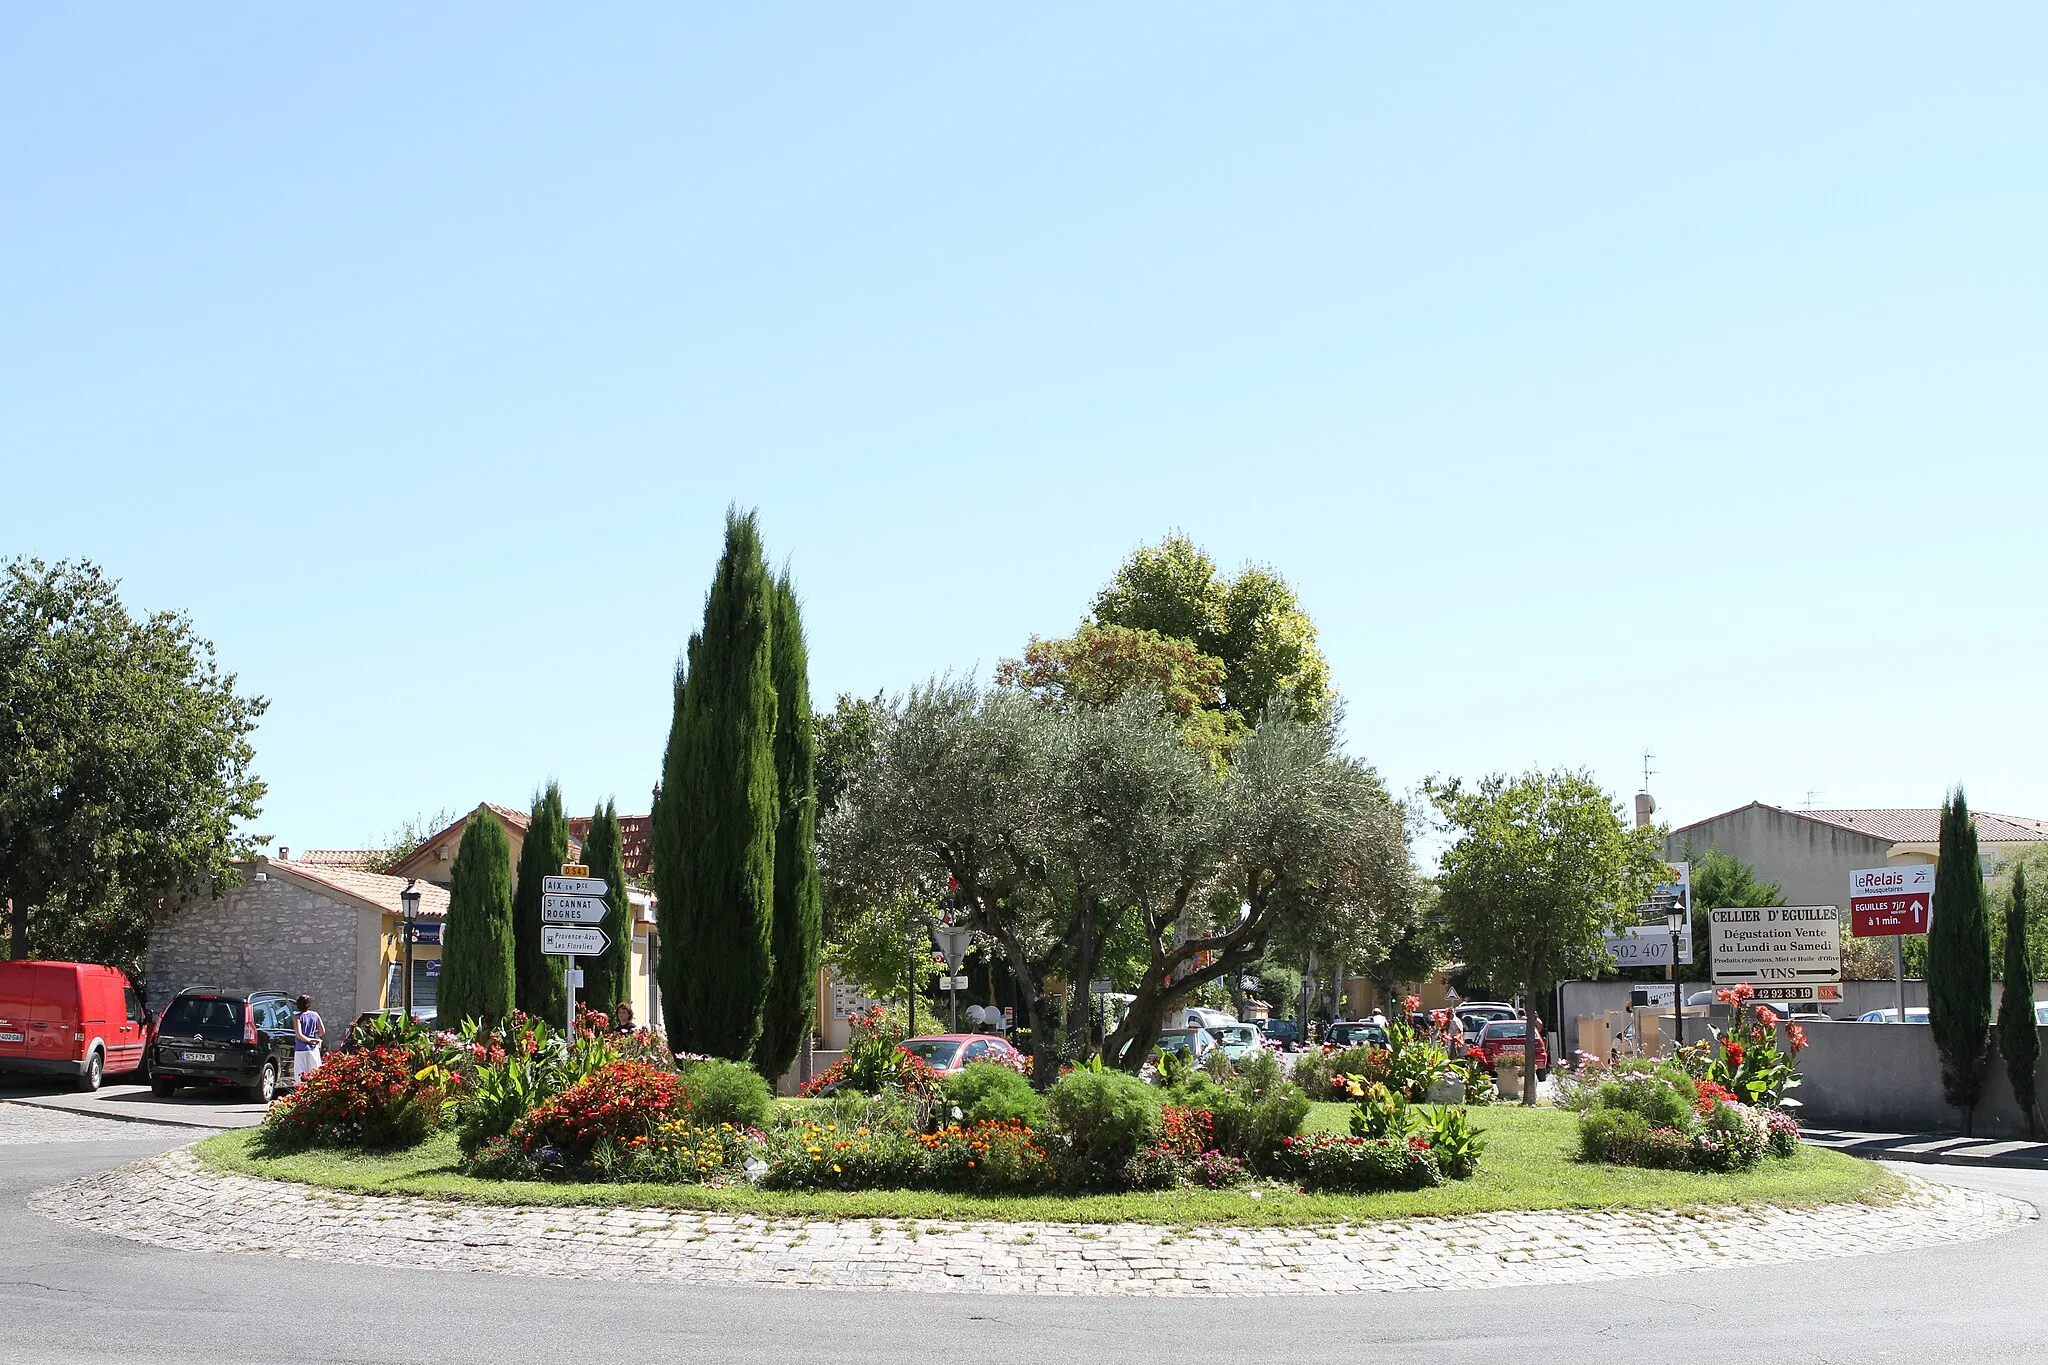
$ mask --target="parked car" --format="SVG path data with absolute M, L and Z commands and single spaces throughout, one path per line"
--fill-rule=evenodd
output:
M 1214 1030 L 1238 1023 L 1236 1018 L 1222 1011 L 1198 1007 L 1190 1007 L 1185 1010 L 1181 1027 L 1196 1027 Z
M 1294 1020 L 1269 1018 L 1258 1025 L 1267 1040 L 1284 1046 L 1299 1045 L 1302 1041 L 1302 1034 L 1299 1026 Z
M 32 960 L 0 962 L 0 1071 L 64 1077 L 85 1091 L 97 1090 L 106 1075 L 134 1072 L 148 1067 L 151 1020 L 140 996 L 120 969 L 96 964 Z
M 168 1097 L 181 1087 L 235 1087 L 258 1102 L 269 1103 L 281 1086 L 294 1078 L 294 1039 L 292 999 L 280 991 L 246 991 L 190 986 L 173 999 L 158 1019 L 152 1053 L 152 1090 L 157 1096 Z
M 1857 1022 L 1870 1023 L 1899 1023 L 1899 1011 L 1895 1008 L 1886 1008 L 1867 1011 L 1857 1017 Z M 1906 1024 L 1926 1024 L 1930 1022 L 1928 1007 L 1907 1007 L 1905 1018 Z M 2041 1012 L 2037 1005 L 2037 1018 Z
M 1484 1027 L 1490 1022 L 1519 1019 L 1520 1013 L 1513 1004 L 1502 1002 L 1469 1002 L 1454 1008 L 1453 1015 L 1467 1047 L 1476 1046 Z
M 1259 1030 L 1249 1023 L 1233 1023 L 1209 1030 L 1226 1058 L 1234 1063 L 1242 1061 L 1262 1051 L 1263 1046 Z
M 1331 1024 L 1326 1033 L 1326 1040 L 1332 1047 L 1345 1048 L 1359 1046 L 1385 1047 L 1390 1040 L 1386 1029 L 1378 1024 L 1367 1021 L 1338 1021 Z
M 1207 1030 L 1200 1027 L 1185 1027 L 1161 1031 L 1156 1051 L 1180 1053 L 1199 1061 L 1218 1048 L 1217 1039 Z
M 1487 1023 L 1482 1030 L 1476 1045 L 1482 1053 L 1484 1065 L 1489 1072 L 1497 1074 L 1501 1050 L 1509 1047 L 1520 1048 L 1528 1055 L 1526 1021 L 1516 1020 L 1497 1020 Z M 1546 1043 L 1539 1031 L 1534 1040 L 1533 1055 L 1537 1078 L 1541 1080 L 1548 1078 L 1549 1060 Z
M 907 1039 L 898 1046 L 918 1057 L 940 1075 L 954 1075 L 970 1063 L 978 1061 L 998 1062 L 1026 1075 L 1029 1071 L 1029 1062 L 1013 1045 L 1003 1038 L 978 1034 L 946 1034 Z

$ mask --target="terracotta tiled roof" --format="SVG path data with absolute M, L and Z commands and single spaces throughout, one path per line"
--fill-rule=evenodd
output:
M 494 803 L 485 802 L 485 806 L 499 816 L 509 828 L 522 833 L 529 827 L 531 813 L 510 808 Z M 450 832 L 466 822 L 468 818 L 467 813 L 462 819 L 444 833 Z
M 620 817 L 622 856 L 627 875 L 632 878 L 644 878 L 651 873 L 651 815 Z M 566 822 L 571 838 L 581 843 L 586 842 L 591 821 L 590 817 L 570 817 Z
M 384 850 L 370 849 L 312 849 L 304 852 L 291 862 L 320 866 L 365 869 L 387 855 Z
M 278 870 L 396 915 L 404 913 L 400 897 L 409 879 L 323 864 L 294 860 L 263 859 L 256 865 L 261 868 Z M 421 894 L 420 913 L 423 917 L 440 917 L 446 914 L 449 903 L 448 890 L 424 881 L 415 881 L 414 888 Z
M 1788 814 L 1865 833 L 1896 843 L 1938 843 L 1941 812 L 1939 808 L 1883 808 L 1858 810 L 1791 810 Z M 1972 812 L 1980 843 L 2048 841 L 2048 821 L 1981 811 Z

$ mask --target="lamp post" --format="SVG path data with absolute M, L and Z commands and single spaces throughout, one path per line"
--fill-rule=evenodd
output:
M 1680 933 L 1689 930 L 1687 915 L 1683 908 L 1675 907 L 1667 912 L 1667 926 L 1670 932 L 1672 953 L 1671 966 L 1671 978 L 1673 986 L 1676 1046 L 1682 1048 L 1685 1042 L 1683 1009 L 1684 1005 L 1682 986 L 1678 979 Z
M 402 909 L 403 972 L 401 998 L 404 1019 L 409 1023 L 413 1017 L 413 949 L 418 911 L 422 895 L 416 888 L 416 879 L 409 879 L 400 894 Z

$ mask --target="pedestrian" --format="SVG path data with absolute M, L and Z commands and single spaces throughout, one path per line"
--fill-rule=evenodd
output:
M 613 1025 L 616 1032 L 629 1035 L 635 1031 L 635 1027 L 632 1007 L 628 1001 L 620 1001 L 613 1015 Z
M 321 1040 L 324 1035 L 324 1023 L 318 1013 L 313 1010 L 311 998 L 302 993 L 295 1001 L 294 1033 L 295 1047 L 295 1081 L 302 1082 L 321 1065 Z

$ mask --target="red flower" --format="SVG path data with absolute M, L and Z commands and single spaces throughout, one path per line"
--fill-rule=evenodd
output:
M 1779 1021 L 1776 1013 L 1769 1006 L 1759 1006 L 1756 1012 L 1758 1020 L 1765 1028 L 1774 1028 Z
M 1738 1069 L 1742 1066 L 1746 1055 L 1745 1050 L 1739 1042 L 1727 1041 L 1724 1045 L 1724 1057 L 1729 1067 Z
M 1792 1024 L 1787 1031 L 1791 1050 L 1796 1054 L 1808 1046 L 1807 1036 L 1802 1026 L 1797 1024 Z

